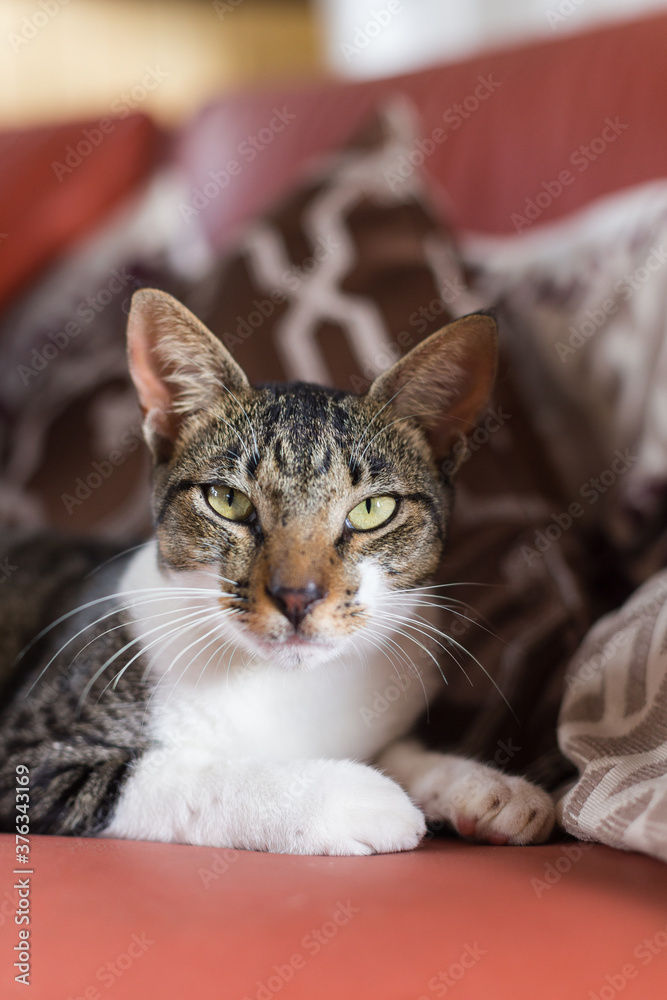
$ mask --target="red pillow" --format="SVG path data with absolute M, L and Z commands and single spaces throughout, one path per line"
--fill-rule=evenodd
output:
M 103 218 L 114 205 L 147 176 L 153 166 L 160 143 L 160 131 L 145 115 L 135 114 L 122 120 L 109 117 L 99 120 L 8 132 L 0 135 L 0 248 L 2 263 L 0 270 L 0 309 L 41 270 Z

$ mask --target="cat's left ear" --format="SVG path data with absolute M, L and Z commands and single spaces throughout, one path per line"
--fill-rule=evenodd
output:
M 398 417 L 413 417 L 426 431 L 437 458 L 444 458 L 461 437 L 465 438 L 473 429 L 490 396 L 497 367 L 497 324 L 490 315 L 479 313 L 460 318 L 426 339 L 373 382 L 368 392 L 369 398 L 387 404 Z
M 127 333 L 129 366 L 144 416 L 144 434 L 156 460 L 168 458 L 185 416 L 210 406 L 216 401 L 240 394 L 250 386 L 246 375 L 219 340 L 185 307 L 170 295 L 156 289 L 141 289 L 133 295 L 128 321 Z

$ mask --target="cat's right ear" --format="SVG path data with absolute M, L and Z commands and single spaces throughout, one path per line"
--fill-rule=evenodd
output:
M 490 396 L 496 372 L 498 347 L 497 325 L 492 316 L 484 313 L 475 313 L 456 320 L 424 340 L 373 382 L 368 392 L 369 398 L 392 408 L 398 419 L 416 420 L 426 432 L 437 460 L 450 454 L 457 441 L 464 440 L 473 429 Z
M 127 330 L 129 368 L 144 416 L 144 436 L 156 460 L 168 460 L 185 417 L 229 396 L 235 396 L 250 387 L 244 372 L 221 343 L 188 309 L 167 293 L 153 289 L 140 289 L 132 298 Z

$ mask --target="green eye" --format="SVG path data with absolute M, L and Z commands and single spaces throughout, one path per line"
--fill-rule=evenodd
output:
M 369 497 L 356 506 L 348 515 L 348 520 L 355 530 L 367 531 L 379 527 L 387 521 L 395 511 L 397 503 L 393 497 L 387 496 Z
M 214 511 L 224 518 L 232 521 L 241 522 L 248 519 L 255 509 L 249 498 L 241 492 L 231 487 L 210 485 L 205 488 L 205 495 L 208 502 Z

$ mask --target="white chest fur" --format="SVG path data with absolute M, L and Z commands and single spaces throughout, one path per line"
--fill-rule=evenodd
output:
M 369 760 L 392 740 L 403 734 L 426 704 L 424 688 L 416 674 L 397 673 L 388 658 L 376 653 L 364 663 L 358 654 L 347 657 L 344 663 L 334 661 L 301 673 L 288 673 L 264 663 L 244 671 L 242 662 L 232 663 L 227 677 L 218 674 L 194 684 L 181 681 L 172 686 L 167 680 L 156 688 L 153 730 L 156 738 L 169 744 L 175 739 L 226 758 L 255 756 L 277 760 L 323 757 Z

